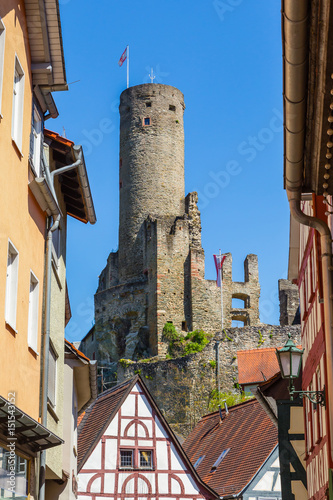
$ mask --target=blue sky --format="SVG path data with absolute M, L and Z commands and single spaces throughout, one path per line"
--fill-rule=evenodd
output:
M 69 340 L 78 340 L 86 334 L 93 322 L 93 297 L 97 287 L 98 275 L 105 266 L 108 253 L 118 247 L 118 211 L 119 95 L 126 86 L 126 65 L 120 68 L 117 63 L 126 46 L 130 44 L 130 86 L 147 82 L 151 66 L 156 74 L 156 82 L 176 86 L 185 95 L 185 192 L 198 191 L 202 222 L 202 239 L 206 257 L 206 278 L 216 278 L 212 253 L 231 252 L 233 256 L 233 280 L 243 282 L 243 260 L 248 253 L 258 253 L 261 288 L 260 310 L 262 322 L 277 324 L 279 316 L 278 295 L 278 279 L 286 277 L 288 260 L 289 209 L 283 183 L 282 79 L 280 0 L 139 0 L 103 0 L 93 5 L 89 0 L 59 0 L 61 13 L 65 58 L 69 91 L 54 94 L 60 115 L 58 119 L 48 122 L 46 126 L 62 134 L 64 128 L 67 137 L 83 147 L 98 221 L 94 226 L 86 226 L 71 218 L 68 223 L 67 276 L 73 317 L 67 328 L 66 335 Z

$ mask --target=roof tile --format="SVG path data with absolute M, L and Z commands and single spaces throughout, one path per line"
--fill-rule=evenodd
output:
M 239 493 L 251 480 L 269 456 L 277 444 L 278 440 L 276 428 L 257 400 L 250 400 L 229 408 L 229 414 L 222 410 L 223 419 L 221 423 L 219 412 L 212 413 L 203 417 L 199 422 L 185 441 L 183 446 L 193 465 L 201 455 L 206 455 L 196 469 L 202 480 L 222 496 Z M 211 468 L 222 452 L 230 447 L 230 449 L 213 472 Z

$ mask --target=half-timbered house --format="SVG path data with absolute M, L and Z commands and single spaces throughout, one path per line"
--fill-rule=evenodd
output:
M 104 498 L 112 500 L 120 499 L 133 500 L 151 499 L 180 500 L 200 500 L 217 498 L 218 494 L 202 482 L 146 387 L 139 375 L 101 394 L 87 410 L 79 425 L 78 448 L 78 500 L 100 500 Z

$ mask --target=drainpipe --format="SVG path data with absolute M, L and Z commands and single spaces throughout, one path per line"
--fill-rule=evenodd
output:
M 47 408 L 48 386 L 49 353 L 50 335 L 50 321 L 51 299 L 51 283 L 52 261 L 52 234 L 59 226 L 61 215 L 59 212 L 57 215 L 53 215 L 53 223 L 48 231 L 47 240 L 47 253 L 46 276 L 46 296 L 45 319 L 45 332 L 44 341 L 43 364 L 42 398 L 42 425 L 47 426 Z M 82 158 L 82 154 L 80 154 L 78 160 L 72 164 L 52 172 L 48 171 L 50 167 L 46 166 L 45 171 L 46 177 L 49 183 L 50 187 L 58 206 L 59 206 L 54 187 L 54 177 L 66 171 L 76 168 L 81 164 Z M 45 500 L 45 480 L 46 458 L 46 450 L 42 450 L 40 458 L 40 469 L 39 492 L 39 500 Z
M 49 354 L 50 326 L 51 291 L 52 244 L 52 235 L 55 230 L 58 229 L 60 220 L 60 214 L 58 214 L 54 219 L 53 223 L 48 232 L 47 239 L 47 262 L 46 285 L 46 299 L 45 322 L 46 328 L 44 340 L 44 361 L 43 372 L 42 395 L 42 425 L 47 428 L 47 407 L 48 385 Z M 44 500 L 45 496 L 45 478 L 46 456 L 46 450 L 42 450 L 40 458 L 40 471 L 39 494 L 39 500 Z
M 330 230 L 325 222 L 320 219 L 306 215 L 302 212 L 300 204 L 303 178 L 305 137 L 307 102 L 307 64 L 309 51 L 308 46 L 308 3 L 303 0 L 282 0 L 282 33 L 283 55 L 283 85 L 284 101 L 285 183 L 291 214 L 299 223 L 316 229 L 320 235 L 322 255 L 322 272 L 323 290 L 327 383 L 329 390 L 326 395 L 328 407 L 328 416 L 331 459 L 333 456 L 333 430 L 332 426 L 333 410 L 333 398 L 330 392 L 333 387 L 333 319 L 332 286 L 332 239 Z

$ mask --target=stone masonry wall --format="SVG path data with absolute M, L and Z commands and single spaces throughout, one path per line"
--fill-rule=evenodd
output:
M 117 371 L 118 382 L 131 378 L 134 374 L 139 373 L 147 385 L 158 405 L 166 417 L 174 431 L 186 437 L 201 416 L 209 412 L 209 403 L 212 390 L 216 388 L 216 341 L 220 341 L 219 354 L 221 392 L 233 391 L 238 380 L 237 361 L 237 351 L 252 349 L 283 346 L 287 340 L 289 331 L 296 344 L 301 343 L 301 335 L 300 326 L 289 326 L 288 328 L 274 325 L 262 325 L 258 327 L 230 328 L 216 334 L 202 352 L 180 358 L 163 360 L 153 359 L 148 362 L 133 363 L 124 360 L 118 364 Z
M 285 279 L 280 279 L 278 283 L 279 283 L 279 290 L 280 312 L 280 325 L 287 325 L 300 324 L 299 297 L 299 293 L 298 286 Z

